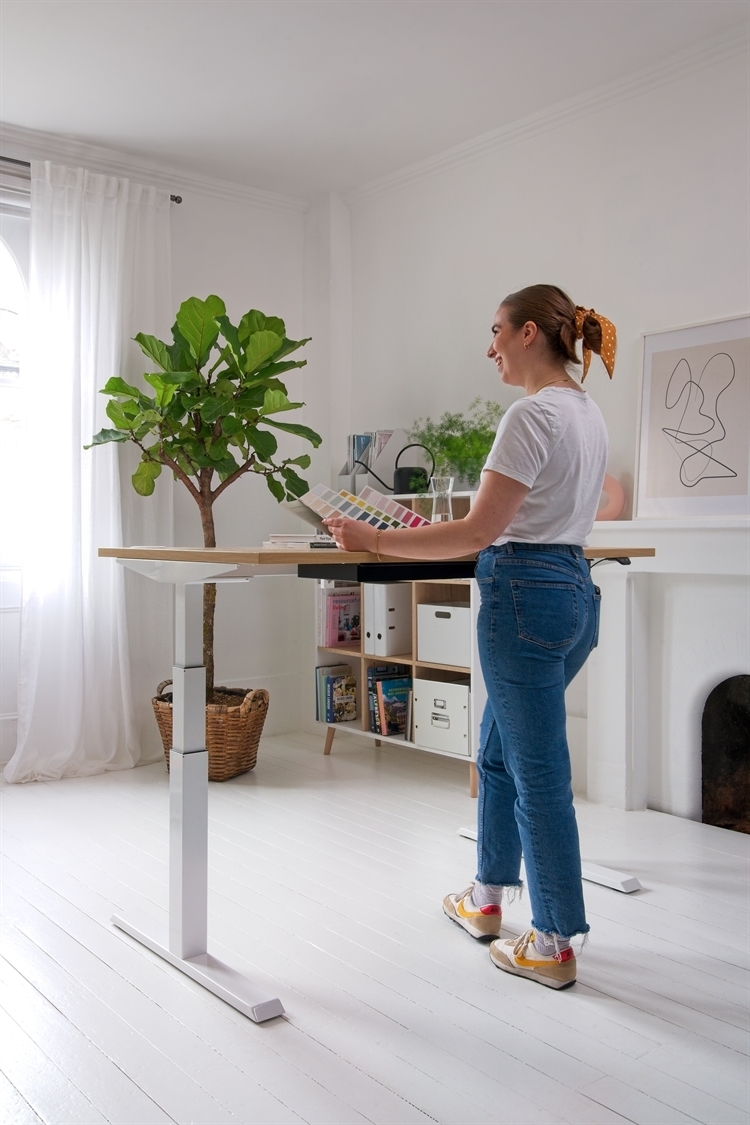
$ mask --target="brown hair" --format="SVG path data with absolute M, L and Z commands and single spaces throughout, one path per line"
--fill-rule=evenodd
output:
M 505 309 L 512 327 L 518 331 L 528 320 L 534 322 L 544 337 L 552 355 L 566 363 L 581 364 L 576 352 L 576 307 L 566 293 L 557 286 L 544 284 L 530 286 L 509 295 L 502 301 L 501 308 Z M 585 316 L 582 326 L 583 344 L 597 354 L 601 352 L 602 330 L 598 320 L 591 316 Z

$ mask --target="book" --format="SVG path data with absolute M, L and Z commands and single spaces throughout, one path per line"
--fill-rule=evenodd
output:
M 318 602 L 317 644 L 322 647 L 358 647 L 361 639 L 361 599 L 360 586 L 347 587 L 336 587 L 322 590 Z
M 326 705 L 327 679 L 330 677 L 351 675 L 352 670 L 349 664 L 340 664 L 331 666 L 317 666 L 316 671 L 316 720 L 326 722 Z
M 336 723 L 350 721 L 356 719 L 357 710 L 356 677 L 351 675 L 326 675 L 326 723 Z
M 381 725 L 380 712 L 377 690 L 377 683 L 386 680 L 401 679 L 409 676 L 410 670 L 407 666 L 395 664 L 385 664 L 381 665 L 369 665 L 367 671 L 367 701 L 370 718 L 370 729 L 376 733 L 385 733 Z
M 414 694 L 413 689 L 408 690 L 406 716 L 405 740 L 410 741 L 414 741 L 413 733 L 413 702 Z
M 319 533 L 307 534 L 302 533 L 296 534 L 271 534 L 268 540 L 263 542 L 263 547 L 267 549 L 289 549 L 298 550 L 308 548 L 321 548 L 336 549 L 336 543 L 333 537 Z
M 398 677 L 396 678 L 386 678 L 376 681 L 376 686 L 379 714 L 380 732 L 389 735 L 404 735 L 406 731 L 406 722 L 408 695 L 412 685 L 412 677 Z
M 350 646 L 354 647 L 359 645 L 361 637 L 360 625 L 361 615 L 361 597 L 360 590 L 348 592 L 333 592 L 325 599 L 326 618 L 325 625 L 326 647 Z

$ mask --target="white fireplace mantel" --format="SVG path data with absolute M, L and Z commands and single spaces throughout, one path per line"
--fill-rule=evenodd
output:
M 750 672 L 750 519 L 737 517 L 714 520 L 640 520 L 597 523 L 590 537 L 591 547 L 616 541 L 625 548 L 650 546 L 656 549 L 656 557 L 634 559 L 629 567 L 607 562 L 592 572 L 602 591 L 602 616 L 599 645 L 588 662 L 587 781 L 589 800 L 624 809 L 652 807 L 700 820 L 700 719 L 707 694 L 724 678 Z

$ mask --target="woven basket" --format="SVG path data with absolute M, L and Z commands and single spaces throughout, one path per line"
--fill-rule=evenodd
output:
M 214 690 L 214 702 L 206 705 L 206 742 L 208 753 L 209 780 L 223 781 L 253 769 L 257 760 L 258 747 L 269 705 L 269 693 L 264 689 L 234 689 L 219 687 Z M 172 744 L 172 693 L 164 694 L 166 688 L 173 683 L 170 679 L 160 683 L 152 703 L 163 746 L 168 770 L 170 749 Z

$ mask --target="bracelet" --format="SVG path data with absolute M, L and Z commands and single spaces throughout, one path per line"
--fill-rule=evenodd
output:
M 381 558 L 379 551 L 379 544 L 380 536 L 382 532 L 382 529 L 378 529 L 376 532 L 376 539 L 375 543 L 376 549 L 376 556 L 378 561 L 380 562 L 384 561 Z

